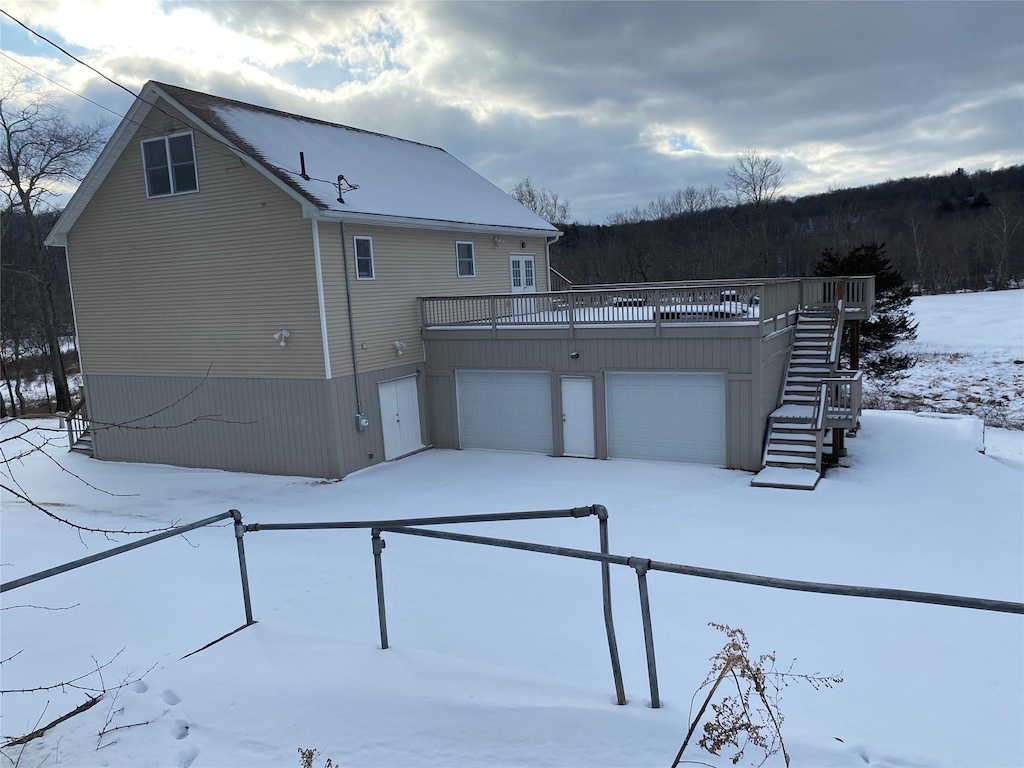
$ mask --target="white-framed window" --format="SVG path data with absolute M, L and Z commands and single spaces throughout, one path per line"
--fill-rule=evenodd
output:
M 369 237 L 361 237 L 357 236 L 353 238 L 354 246 L 357 279 L 364 280 L 371 280 L 375 278 L 372 247 L 372 239 Z
M 457 263 L 457 273 L 459 277 L 475 277 L 474 243 L 470 242 L 456 241 Z
M 191 131 L 147 140 L 141 142 L 147 193 L 147 197 L 156 197 L 188 193 L 198 191 L 198 182 L 193 137 Z

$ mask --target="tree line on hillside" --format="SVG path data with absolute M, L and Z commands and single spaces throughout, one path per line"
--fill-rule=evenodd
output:
M 47 385 L 47 401 L 52 387 L 52 408 L 67 412 L 73 407 L 67 376 L 77 368 L 77 355 L 73 351 L 75 335 L 69 282 L 64 248 L 46 248 L 43 243 L 61 211 L 50 202 L 65 189 L 80 182 L 105 140 L 106 125 L 74 123 L 58 105 L 30 90 L 25 80 L 4 75 L 0 90 L 0 188 L 8 203 L 0 212 L 0 370 L 1 376 L 0 417 L 23 415 L 35 406 L 26 397 L 21 385 L 42 376 Z
M 565 233 L 551 248 L 552 266 L 575 283 L 582 284 L 811 275 L 825 250 L 844 253 L 867 243 L 886 243 L 888 259 L 917 292 L 996 289 L 1017 286 L 1024 282 L 1024 165 L 967 174 L 961 167 L 948 174 L 910 178 L 796 198 L 779 195 L 784 172 L 780 165 L 754 151 L 740 155 L 729 170 L 724 187 L 687 187 L 638 207 L 611 215 L 604 225 L 571 222 L 568 215 L 554 221 Z M 568 203 L 549 190 L 541 190 L 541 199 L 554 197 L 568 214 Z

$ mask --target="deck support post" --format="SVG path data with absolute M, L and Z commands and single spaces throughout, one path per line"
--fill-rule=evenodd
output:
M 851 326 L 850 332 L 851 346 L 851 352 L 850 369 L 854 371 L 860 370 L 860 319 L 850 320 Z

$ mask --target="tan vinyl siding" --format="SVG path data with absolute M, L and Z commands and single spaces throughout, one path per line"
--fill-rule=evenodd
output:
M 311 223 L 303 218 L 300 205 L 221 145 L 194 131 L 199 192 L 147 200 L 140 140 L 187 129 L 190 125 L 153 109 L 69 233 L 68 246 L 83 363 L 89 375 L 203 376 L 209 368 L 211 377 L 282 378 L 324 378 L 324 372 Z M 286 347 L 281 347 L 272 335 L 286 328 L 291 333 Z M 160 107 L 173 115 L 175 110 L 161 101 Z
M 505 241 L 496 247 L 493 234 L 345 224 L 345 232 L 359 371 L 363 373 L 425 360 L 420 329 L 421 320 L 418 296 L 508 293 L 510 289 L 509 253 L 534 254 L 538 292 L 548 290 L 547 259 L 544 237 L 501 236 Z M 345 294 L 344 273 L 340 266 L 341 255 L 340 224 L 320 222 L 320 235 L 333 376 L 352 375 Z M 356 280 L 353 237 L 372 237 L 375 278 L 371 280 Z M 475 277 L 459 278 L 457 272 L 456 241 L 474 243 Z M 398 340 L 407 345 L 401 356 L 397 355 L 394 344 Z

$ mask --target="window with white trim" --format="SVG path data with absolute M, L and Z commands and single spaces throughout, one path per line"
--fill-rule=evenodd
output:
M 147 192 L 148 197 L 168 196 L 198 191 L 197 171 L 192 132 L 179 134 L 141 141 Z
M 369 280 L 375 278 L 372 248 L 372 239 L 369 237 L 354 237 L 354 246 L 356 266 L 357 279 L 364 279 Z
M 457 260 L 457 273 L 459 277 L 475 277 L 474 245 L 473 242 L 456 242 Z

